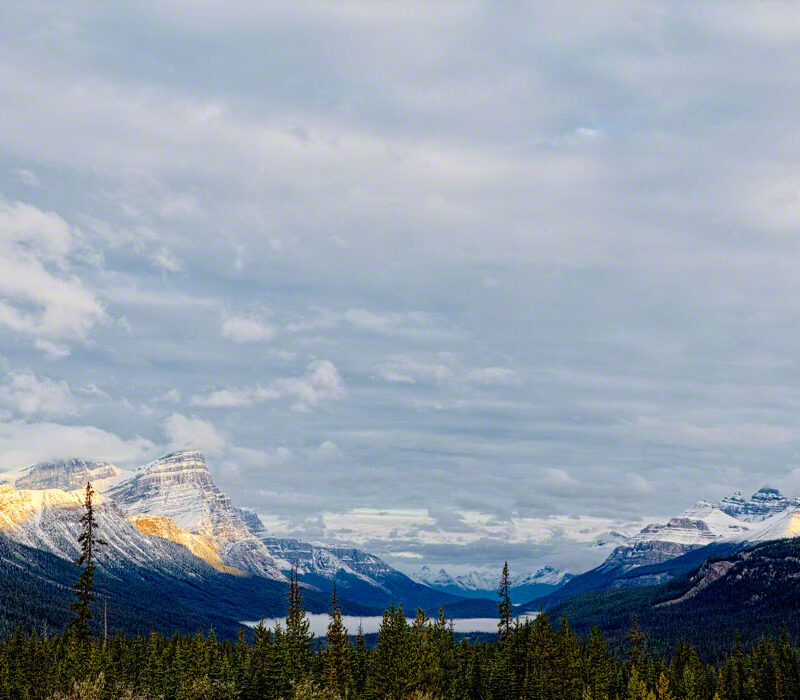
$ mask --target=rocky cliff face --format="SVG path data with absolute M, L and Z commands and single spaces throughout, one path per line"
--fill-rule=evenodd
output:
M 745 535 L 751 527 L 747 524 L 734 518 L 720 510 L 716 505 L 706 501 L 699 501 L 679 515 L 666 522 L 648 525 L 626 542 L 615 549 L 601 566 L 601 570 L 618 569 L 621 573 L 635 567 L 662 563 L 697 548 L 719 541 Z
M 35 490 L 50 489 L 61 489 L 68 491 L 84 488 L 87 482 L 92 482 L 96 490 L 102 490 L 108 482 L 120 476 L 123 472 L 113 464 L 104 461 L 73 458 L 39 463 L 27 468 L 13 483 L 19 489 L 31 489 Z
M 118 503 L 128 514 L 151 513 L 170 518 L 180 529 L 224 541 L 247 537 L 250 533 L 228 497 L 216 487 L 212 479 L 203 454 L 197 451 L 185 451 L 171 454 L 151 462 L 135 472 L 132 477 L 112 487 L 106 494 Z
M 132 515 L 128 518 L 142 534 L 163 538 L 186 547 L 191 553 L 210 564 L 216 569 L 223 572 L 241 575 L 245 573 L 224 564 L 219 554 L 219 544 L 207 536 L 189 533 L 178 528 L 174 521 L 163 516 L 146 513 Z
M 39 490 L 16 489 L 10 485 L 0 485 L 0 531 L 15 542 L 54 554 L 72 562 L 79 556 L 78 537 L 81 531 L 80 520 L 83 513 L 83 490 L 64 491 L 59 489 Z M 98 494 L 94 500 L 98 531 L 108 545 L 97 549 L 97 562 L 110 572 L 142 567 L 155 572 L 185 577 L 193 572 L 208 571 L 207 565 L 184 548 L 167 540 L 148 536 L 139 531 L 125 516 L 119 506 Z
M 184 451 L 171 454 L 153 461 L 135 472 L 130 478 L 115 485 L 107 492 L 107 496 L 117 502 L 127 515 L 132 516 L 148 514 L 168 518 L 182 531 L 202 537 L 215 548 L 224 565 L 270 578 L 285 580 L 284 576 L 271 554 L 259 539 L 253 535 L 230 499 L 213 482 L 204 455 L 197 451 Z
M 777 489 L 766 487 L 756 492 L 749 498 L 744 498 L 739 491 L 723 499 L 717 504 L 718 508 L 727 514 L 741 521 L 748 522 L 760 522 L 784 510 L 793 504 L 791 500 L 782 495 Z

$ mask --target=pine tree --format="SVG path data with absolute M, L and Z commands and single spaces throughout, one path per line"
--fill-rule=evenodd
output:
M 378 635 L 378 642 L 371 656 L 371 671 L 369 681 L 369 688 L 373 695 L 382 700 L 403 700 L 408 695 L 413 683 L 412 675 L 410 631 L 401 606 L 396 608 L 393 604 L 384 614 Z
M 639 626 L 638 621 L 638 617 L 634 614 L 632 617 L 632 623 L 627 635 L 629 641 L 628 658 L 632 667 L 636 669 L 641 673 L 646 659 L 646 636 Z
M 285 646 L 288 675 L 290 682 L 296 683 L 308 676 L 313 663 L 313 642 L 314 636 L 310 629 L 310 624 L 303 606 L 299 583 L 297 577 L 297 572 L 294 567 L 290 574 L 290 590 L 287 598 L 288 606 L 285 635 L 283 639 Z
M 509 595 L 510 583 L 509 570 L 507 560 L 503 567 L 500 584 L 498 593 L 500 600 L 498 607 L 499 618 L 498 627 L 498 636 L 502 639 L 508 635 L 511 629 L 511 624 L 513 608 Z
M 346 695 L 352 684 L 351 653 L 351 647 L 347 631 L 342 621 L 341 610 L 337 596 L 336 585 L 334 580 L 330 613 L 330 620 L 327 632 L 327 643 L 324 653 L 324 674 L 326 687 L 342 696 Z
M 94 580 L 94 575 L 96 567 L 94 556 L 96 547 L 106 545 L 105 541 L 98 537 L 95 532 L 97 528 L 92 501 L 94 493 L 91 483 L 87 482 L 84 501 L 84 512 L 80 520 L 82 531 L 78 539 L 81 554 L 74 564 L 83 569 L 78 580 L 73 586 L 75 593 L 75 600 L 69 608 L 74 612 L 74 616 L 70 624 L 71 630 L 76 641 L 81 644 L 87 643 L 91 635 L 89 622 L 92 618 L 90 603 L 96 598 L 93 592 Z
M 368 667 L 369 659 L 362 625 L 359 624 L 353 660 L 353 677 L 354 689 L 356 697 L 361 697 L 365 692 L 367 685 Z

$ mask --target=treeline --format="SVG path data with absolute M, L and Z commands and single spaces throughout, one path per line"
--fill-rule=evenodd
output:
M 598 628 L 583 640 L 572 631 L 564 617 L 554 626 L 545 613 L 521 623 L 501 617 L 497 643 L 456 642 L 450 623 L 441 615 L 432 621 L 420 610 L 410 625 L 400 607 L 386 610 L 374 647 L 369 649 L 361 632 L 352 640 L 345 630 L 334 595 L 326 641 L 314 641 L 295 579 L 290 584 L 289 611 L 285 623 L 273 631 L 259 624 L 248 641 L 243 630 L 237 641 L 219 641 L 213 633 L 192 635 L 95 638 L 86 640 L 71 632 L 49 638 L 18 632 L 0 644 L 0 700 L 193 700 L 364 699 L 547 700 L 800 700 L 800 665 L 786 634 L 776 641 L 765 638 L 747 652 L 736 642 L 724 662 L 718 665 L 704 664 L 691 646 L 679 644 L 670 660 L 648 654 L 647 640 L 635 621 L 628 635 L 627 652 L 622 658 L 610 652 Z
M 420 609 L 410 625 L 401 607 L 385 611 L 374 648 L 368 648 L 361 629 L 353 641 L 344 626 L 334 585 L 325 643 L 315 640 L 302 601 L 301 589 L 294 571 L 290 577 L 286 623 L 270 630 L 261 622 L 248 640 L 243 627 L 236 641 L 220 640 L 213 634 L 136 637 L 93 635 L 94 549 L 105 544 L 97 535 L 92 506 L 93 489 L 87 483 L 80 558 L 81 575 L 74 585 L 73 619 L 62 635 L 25 634 L 22 629 L 0 643 L 0 700 L 403 700 L 800 700 L 800 664 L 785 629 L 778 641 L 765 637 L 746 652 L 738 639 L 720 664 L 706 664 L 689 644 L 679 643 L 670 658 L 652 653 L 634 616 L 624 654 L 611 653 L 598 626 L 584 639 L 571 629 L 564 615 L 554 627 L 545 612 L 523 622 L 513 619 L 507 564 L 501 577 L 497 642 L 490 643 L 456 642 L 452 627 L 441 610 L 433 621 Z

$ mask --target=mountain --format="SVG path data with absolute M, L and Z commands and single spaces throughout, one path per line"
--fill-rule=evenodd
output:
M 779 513 L 791 505 L 791 501 L 774 488 L 764 487 L 759 490 L 748 499 L 742 497 L 741 492 L 737 492 L 723 499 L 716 504 L 721 511 L 743 522 L 758 522 Z
M 122 470 L 110 463 L 104 461 L 76 458 L 37 463 L 23 470 L 21 474 L 14 479 L 13 484 L 20 489 L 61 489 L 67 491 L 84 488 L 87 482 L 92 482 L 96 489 L 101 490 L 112 480 L 123 474 Z
M 408 610 L 412 611 L 418 607 L 427 608 L 461 600 L 463 596 L 452 595 L 417 581 L 390 567 L 378 557 L 358 549 L 314 544 L 295 539 L 270 537 L 259 517 L 250 511 L 239 508 L 238 512 L 252 534 L 260 539 L 285 575 L 295 566 L 299 581 L 325 592 L 331 592 L 335 580 L 339 596 L 371 605 L 387 606 L 394 602 L 403 602 Z
M 500 572 L 476 571 L 453 577 L 442 567 L 437 573 L 427 566 L 422 566 L 415 576 L 417 580 L 438 590 L 467 598 L 496 600 L 500 576 Z M 536 571 L 512 576 L 510 580 L 511 585 L 509 591 L 513 603 L 520 603 L 528 601 L 535 597 L 545 595 L 558 589 L 574 576 L 550 567 L 543 567 Z
M 380 614 L 391 602 L 404 602 L 409 610 L 462 600 L 419 583 L 386 565 L 380 558 L 353 548 L 327 547 L 294 540 L 269 537 L 257 515 L 238 507 L 215 485 L 203 454 L 194 450 L 169 454 L 127 473 L 105 462 L 71 459 L 39 464 L 13 475 L 0 485 L 0 534 L 13 543 L 71 562 L 78 556 L 77 541 L 86 479 L 96 475 L 99 488 L 94 501 L 99 530 L 108 544 L 98 554 L 99 570 L 110 583 L 140 586 L 143 599 L 160 597 L 170 590 L 177 606 L 197 598 L 182 581 L 224 597 L 223 601 L 204 600 L 204 605 L 230 616 L 229 625 L 237 619 L 256 619 L 284 608 L 287 573 L 296 565 L 310 611 L 326 612 L 335 579 L 344 608 L 355 614 Z M 249 589 L 243 600 L 256 602 L 242 618 L 233 609 L 243 586 Z M 203 619 L 195 610 L 187 619 Z M 79 487 L 66 490 L 51 484 Z M 32 488 L 20 488 L 16 484 L 31 484 Z M 145 591 L 157 585 L 162 589 Z
M 789 505 L 767 517 L 753 522 L 751 528 L 743 534 L 730 538 L 732 542 L 747 544 L 793 538 L 800 535 L 800 499 L 789 500 L 785 499 Z
M 731 552 L 707 557 L 686 573 L 662 584 L 588 592 L 545 606 L 552 619 L 565 613 L 576 632 L 587 633 L 597 624 L 615 648 L 624 647 L 626 634 L 634 613 L 649 639 L 649 648 L 657 653 L 673 647 L 682 639 L 693 645 L 707 658 L 717 658 L 728 650 L 720 647 L 738 634 L 746 646 L 756 642 L 763 635 L 779 635 L 784 624 L 793 640 L 800 640 L 800 588 L 796 585 L 800 576 L 800 538 L 793 538 L 761 543 Z M 697 550 L 685 556 L 692 556 L 704 550 Z
M 286 580 L 281 568 L 261 541 L 253 535 L 227 495 L 220 491 L 213 481 L 203 454 L 198 451 L 184 451 L 171 454 L 151 462 L 138 470 L 129 478 L 113 485 L 105 494 L 112 499 L 130 516 L 149 514 L 168 518 L 180 530 L 205 538 L 208 546 L 215 550 L 223 565 L 261 576 L 278 580 Z M 168 529 L 163 536 L 169 536 Z
M 736 537 L 743 537 L 751 528 L 750 524 L 737 520 L 724 512 L 711 502 L 701 500 L 685 511 L 663 523 L 649 525 L 615 549 L 601 565 L 570 580 L 547 596 L 547 601 L 561 600 L 588 591 L 612 588 L 660 583 L 676 575 L 676 570 L 669 566 L 658 566 L 714 543 L 727 542 Z

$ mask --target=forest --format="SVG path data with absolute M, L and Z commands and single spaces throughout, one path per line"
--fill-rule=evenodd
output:
M 622 643 L 610 648 L 599 626 L 582 636 L 572 630 L 565 614 L 554 625 L 543 609 L 533 617 L 516 618 L 509 594 L 509 570 L 504 567 L 498 592 L 498 623 L 496 639 L 489 641 L 457 637 L 442 608 L 433 620 L 420 608 L 410 623 L 401 605 L 386 609 L 374 644 L 369 644 L 360 628 L 354 639 L 345 627 L 334 584 L 325 639 L 315 639 L 303 604 L 302 588 L 294 571 L 290 574 L 285 622 L 270 629 L 261 622 L 250 632 L 241 626 L 237 639 L 218 639 L 214 632 L 166 636 L 154 630 L 149 636 L 108 635 L 105 611 L 98 617 L 94 592 L 95 550 L 103 545 L 93 513 L 91 484 L 87 484 L 78 565 L 81 572 L 73 587 L 72 618 L 63 633 L 51 635 L 44 630 L 25 631 L 22 625 L 0 642 L 0 700 L 299 700 L 316 698 L 331 700 L 468 700 L 800 700 L 800 663 L 786 628 L 777 638 L 766 636 L 745 646 L 738 634 L 718 662 L 707 662 L 690 644 L 680 640 L 668 655 L 651 644 L 634 614 Z

